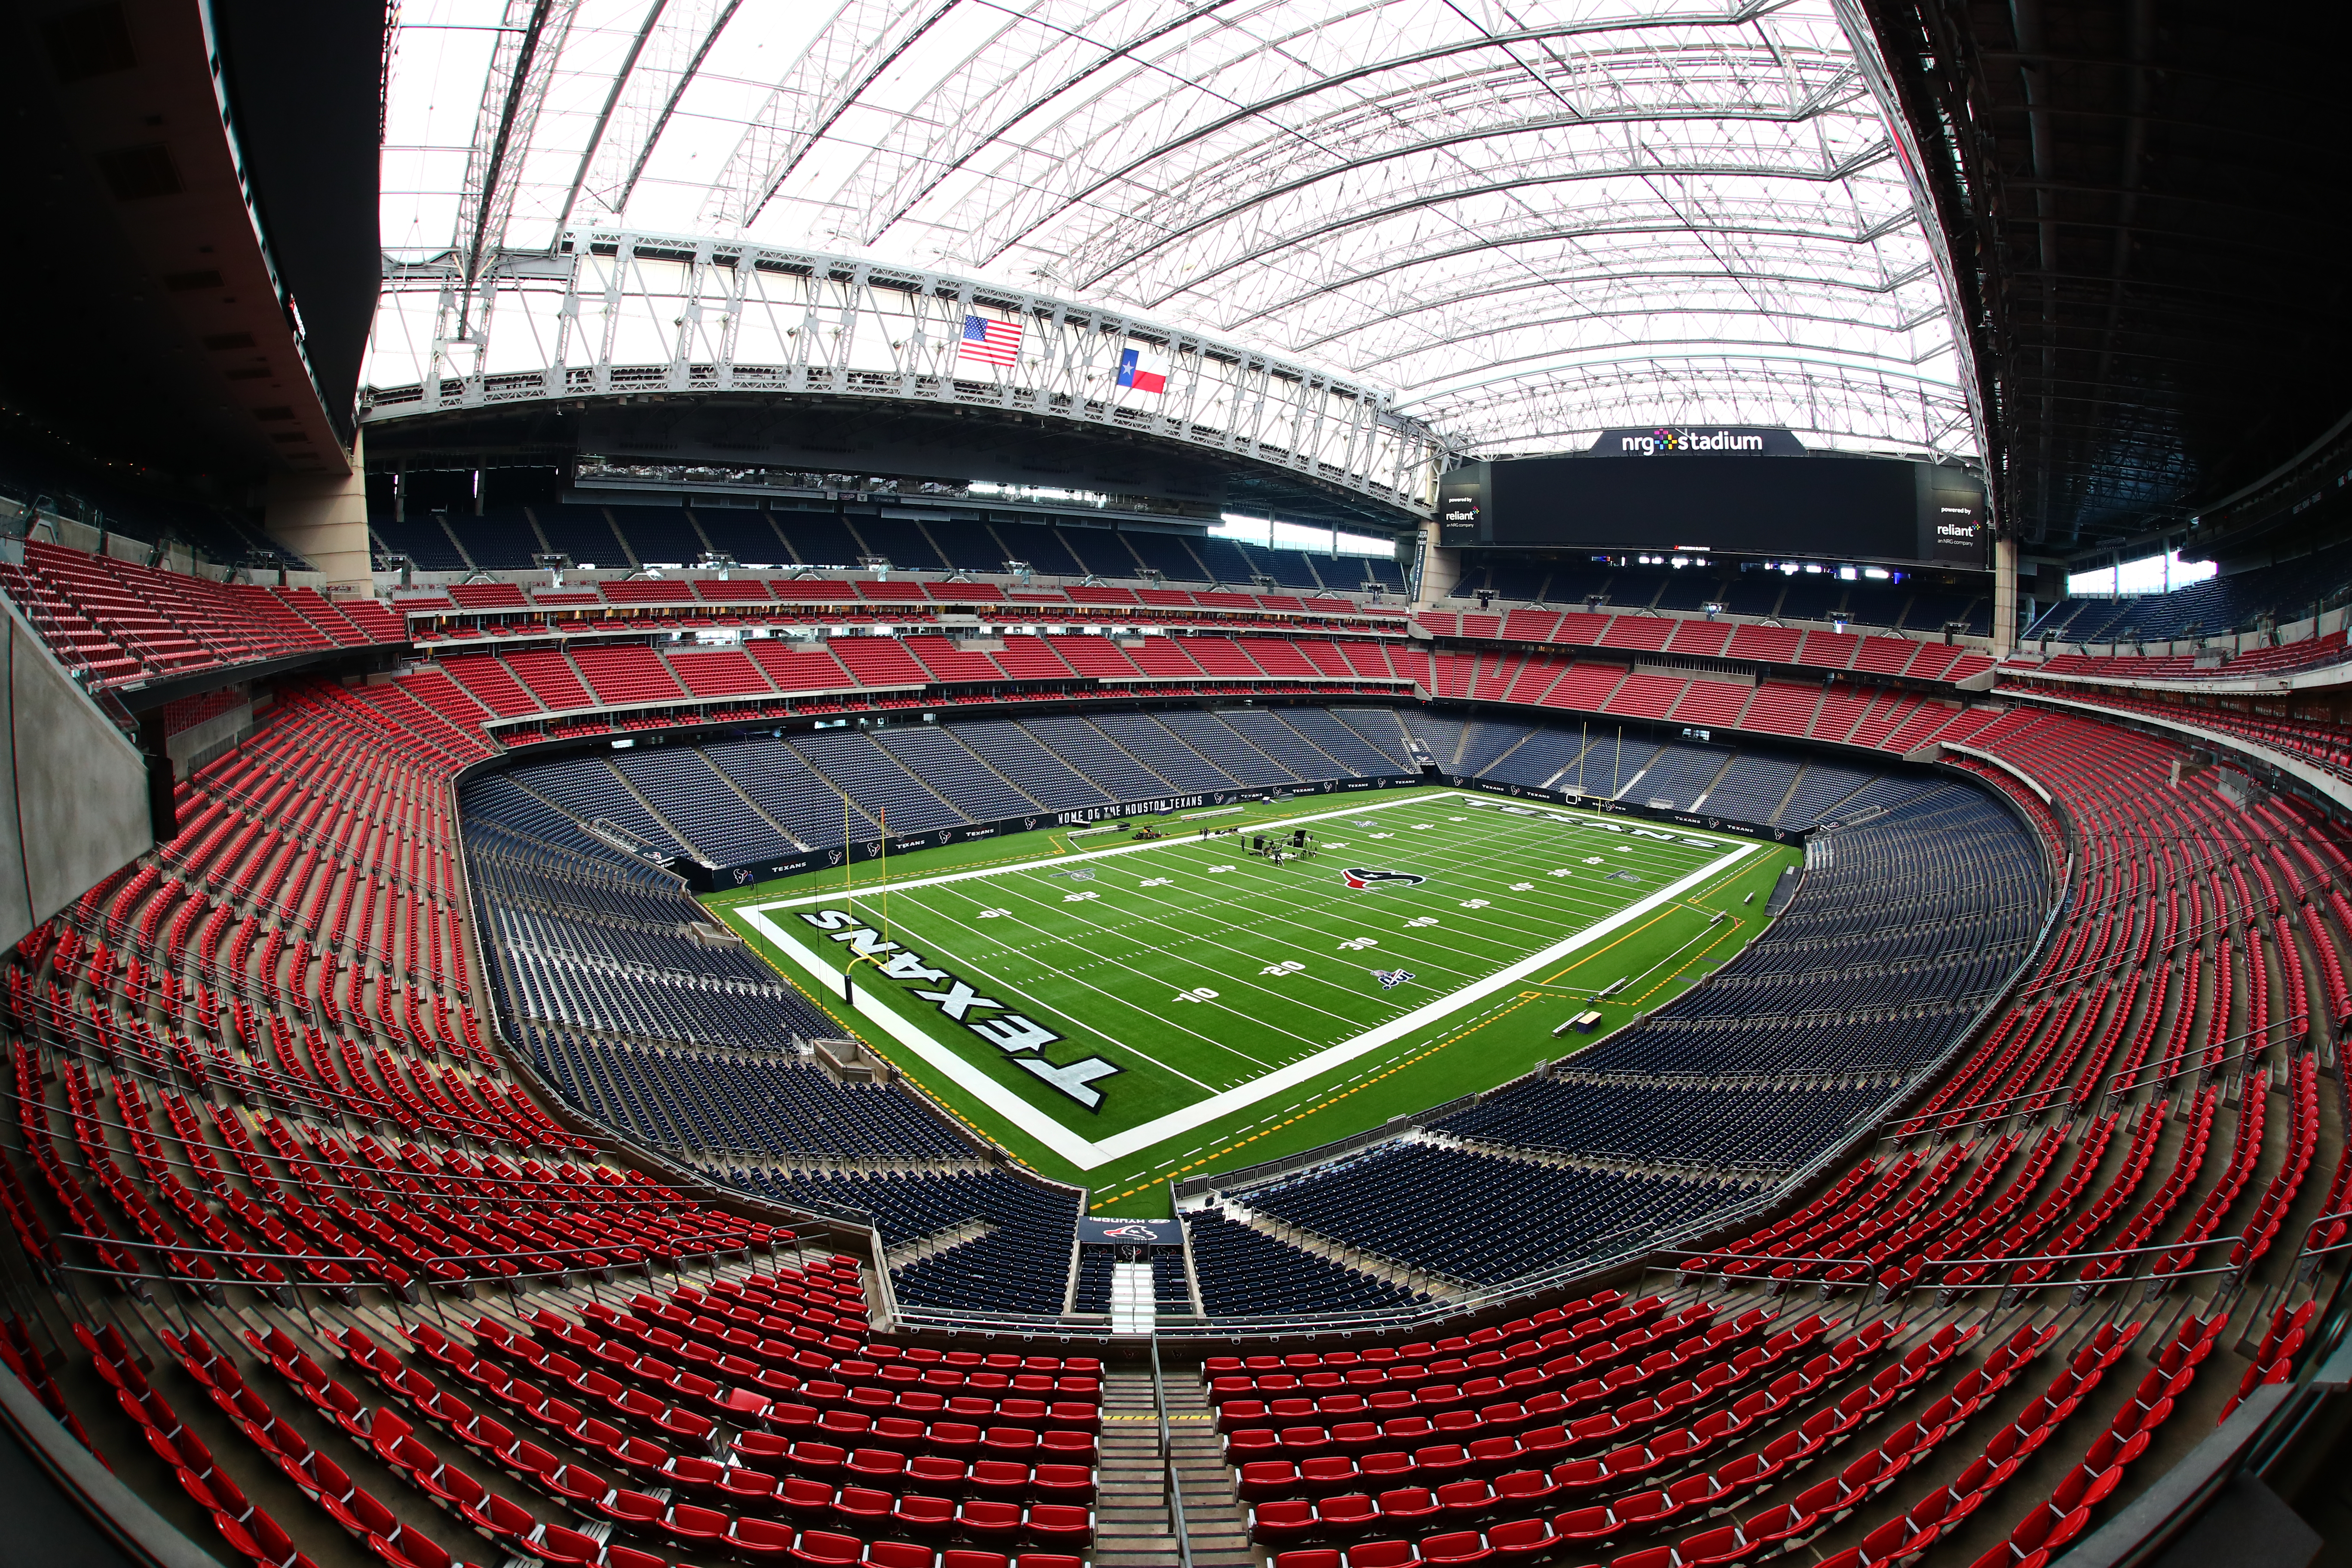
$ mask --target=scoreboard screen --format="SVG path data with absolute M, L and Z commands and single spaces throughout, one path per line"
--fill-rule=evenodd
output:
M 1613 446 L 1585 455 L 1469 464 L 1441 478 L 1438 511 L 1441 545 L 1788 555 L 1989 571 L 1992 553 L 1982 487 L 1971 474 L 1937 465 L 1891 458 L 1774 455 L 1704 447 L 1685 451 L 1652 446 L 1620 454 Z

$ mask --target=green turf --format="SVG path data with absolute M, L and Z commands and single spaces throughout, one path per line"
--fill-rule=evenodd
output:
M 1755 936 L 1770 884 L 1798 852 L 1722 835 L 1450 791 L 1418 789 L 1338 798 L 1327 795 L 1193 820 L 1159 818 L 1165 840 L 1138 847 L 1124 834 L 1043 833 L 923 852 L 848 873 L 803 876 L 707 900 L 792 981 L 934 1098 L 1046 1174 L 1088 1186 L 1098 1212 L 1165 1213 L 1169 1178 L 1236 1167 L 1295 1152 L 1516 1077 L 1660 1005 Z M 1322 845 L 1316 858 L 1277 865 L 1247 851 L 1242 835 L 1201 839 L 1200 826 L 1263 828 L 1283 819 L 1300 820 Z M 1550 1031 L 1618 979 L 1601 1034 L 1554 1037 Z M 1349 869 L 1388 871 L 1420 880 L 1349 887 Z M 841 1000 L 845 961 L 855 974 L 856 1010 Z

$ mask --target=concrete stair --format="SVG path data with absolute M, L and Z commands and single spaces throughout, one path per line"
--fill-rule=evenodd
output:
M 1114 1265 L 1110 1305 L 1113 1333 L 1150 1335 L 1156 1324 L 1156 1307 L 1152 1269 L 1150 1264 L 1121 1262 Z
M 1150 1372 L 1148 1364 L 1107 1368 L 1103 1389 L 1104 1418 L 1097 1510 L 1097 1542 L 1091 1560 L 1096 1568 L 1169 1568 L 1179 1561 L 1163 1486 Z M 1194 1370 L 1170 1368 L 1164 1383 L 1192 1562 L 1199 1568 L 1253 1568 L 1257 1560 L 1247 1539 L 1245 1518 L 1234 1495 L 1230 1473 L 1223 1461 L 1212 1414 Z

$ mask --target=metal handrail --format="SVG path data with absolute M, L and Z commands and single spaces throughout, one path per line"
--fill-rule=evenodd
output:
M 1159 1347 L 1159 1330 L 1155 1322 L 1150 1343 L 1151 1373 L 1158 1428 L 1159 1455 L 1162 1470 L 1163 1498 L 1177 1551 L 1179 1568 L 1192 1568 L 1189 1542 L 1189 1531 L 1184 1516 L 1181 1480 L 1176 1470 Z
M 1933 1130 L 1940 1134 L 2003 1121 L 2022 1114 L 2036 1114 L 2058 1100 L 2058 1090 L 2046 1088 L 1932 1115 L 1919 1112 L 1889 1121 L 1898 1125 L 1898 1130 L 1883 1135 L 1880 1142 L 1903 1142 Z M 2297 1022 L 2307 1016 L 2300 1014 L 2223 1040 L 2197 1045 L 2133 1068 L 2115 1069 L 2108 1077 L 2144 1072 L 2191 1057 Z M 2044 1104 L 2029 1111 L 2006 1111 L 1947 1124 L 1943 1118 L 1984 1106 L 2001 1105 L 2042 1097 Z M 2214 1072 L 2234 1061 L 2270 1050 L 2270 1042 L 2264 1038 L 2199 1070 Z M 2112 1085 L 2103 1092 L 2113 1101 L 2147 1085 L 2141 1080 L 2127 1084 Z M 2180 1072 L 2162 1075 L 2168 1079 L 2180 1076 Z
M 2135 1073 L 2150 1072 L 2169 1063 L 2180 1062 L 2191 1057 L 2249 1038 L 2266 1036 L 2273 1030 L 2309 1020 L 2305 1011 L 2220 1040 L 2189 1047 L 2129 1069 L 2117 1069 L 2110 1077 L 2121 1077 L 2126 1070 Z M 2257 1054 L 2269 1048 L 2269 1041 L 2265 1038 L 2257 1043 L 2229 1054 L 2211 1065 L 2215 1068 L 2243 1057 Z M 2147 1080 L 2137 1080 L 2131 1083 L 2111 1085 L 2107 1091 L 2111 1096 L 2124 1094 L 2144 1087 Z M 2173 1073 L 2163 1075 L 2168 1078 L 2179 1075 Z
M 1949 1258 L 1932 1260 L 1931 1267 L 1946 1269 L 1973 1267 L 2019 1267 L 2045 1264 L 2057 1265 L 2192 1250 L 2226 1242 L 2234 1243 L 2243 1239 L 2243 1231 L 2218 1233 L 2198 1241 L 2183 1239 L 2129 1247 L 2062 1253 L 2038 1253 L 2000 1257 Z M 1703 1249 L 1694 1255 L 1702 1258 L 1719 1256 L 1759 1263 L 1829 1264 L 1841 1266 L 1857 1261 L 1856 1258 L 1761 1253 L 1753 1255 L 1708 1252 Z M 1687 1278 L 1751 1278 L 1728 1275 L 1714 1270 L 1691 1270 Z
M 500 1184 L 495 1206 L 505 1210 L 541 1205 L 561 1210 L 614 1200 L 571 1191 L 569 1195 L 518 1196 L 524 1190 L 550 1190 L 561 1194 L 570 1192 L 563 1183 L 524 1177 Z M 96 1127 L 143 1134 L 160 1144 L 212 1147 L 205 1140 L 189 1140 L 175 1132 L 158 1132 L 92 1114 L 79 1118 Z M 316 1169 L 337 1173 L 354 1173 L 380 1183 L 386 1173 L 357 1161 L 336 1162 L 307 1152 L 301 1157 Z M 54 1106 L 46 1100 L 27 1100 L 10 1088 L 0 1087 L 0 1100 L 47 1112 L 54 1110 L 72 1119 L 76 1114 L 67 1108 Z M 184 1157 L 178 1160 L 164 1158 L 159 1163 L 186 1169 L 201 1182 L 205 1179 L 194 1161 Z M 0 1139 L 0 1150 L 19 1152 L 37 1159 L 37 1150 Z M 417 1201 L 457 1205 L 459 1201 L 443 1194 L 430 1194 Z M 656 1201 L 640 1191 L 633 1201 L 640 1206 L 653 1206 Z M 356 1197 L 366 1194 L 344 1182 L 339 1189 Z M 265 1200 L 262 1207 L 279 1206 Z M 692 1202 L 680 1197 L 681 1205 Z M 403 1194 L 404 1201 L 415 1194 Z
M 1160 1331 L 1178 1341 L 1280 1337 L 1402 1331 L 1433 1322 L 1459 1319 L 1476 1308 L 1538 1295 L 1563 1280 L 1530 1279 L 1470 1305 L 1455 1302 L 1414 1313 L 1326 1314 L 1297 1319 L 1213 1319 Z M 2245 1240 L 2243 1232 L 2232 1230 L 2195 1241 L 2181 1240 L 2090 1252 L 1934 1260 L 1937 1270 L 1986 1265 L 2005 1269 L 2196 1250 Z M 1561 1271 L 1565 1278 L 1596 1278 L 1626 1267 L 1683 1273 L 1675 1258 L 1689 1258 L 1695 1249 L 1685 1247 L 1655 1247 Z M 2235 1268 L 2226 1264 L 2099 1279 L 2055 1279 L 2021 1286 L 2035 1290 L 2147 1282 L 2167 1284 L 2179 1279 L 2234 1274 Z M 1069 1334 L 1068 1323 L 999 1314 L 987 1316 L 999 1329 Z M 1753 1261 L 1847 1264 L 1854 1258 L 1759 1254 Z M 1927 1289 L 1978 1291 L 2020 1288 L 2012 1279 L 1935 1286 Z M 2352 1239 L 2328 1246 L 2298 1247 L 2297 1261 L 2352 1251 Z M 982 1313 L 931 1320 L 940 1328 L 982 1326 Z M 1733 1276 L 1718 1270 L 1692 1270 L 1685 1278 L 1752 1279 L 1753 1275 Z M 2351 1210 L 2315 1218 L 2313 1226 L 2332 1218 L 2352 1218 Z M 930 1315 L 905 1313 L 908 1321 L 923 1321 Z
M 2031 980 L 2021 990 L 2027 994 L 2114 972 L 2113 960 L 2088 960 Z M 2199 942 L 2216 931 L 2241 929 L 2220 912 L 2170 932 L 2165 947 L 2168 951 L 2182 944 Z M 2284 877 L 2287 885 L 2282 897 L 2283 907 L 2291 900 L 2285 895 L 2308 898 L 2315 888 L 2333 889 L 2332 878 L 2315 881 L 2306 874 L 2289 872 Z M 2151 886 L 2134 897 L 2133 904 L 2142 896 L 2152 901 L 2168 890 L 2176 891 L 2189 879 L 2187 873 L 2164 887 Z M 2217 857 L 2188 868 L 2189 873 L 2213 871 L 2232 862 Z M 2251 842 L 2279 847 L 2290 841 L 2283 837 L 2261 837 Z M 2090 912 L 2113 914 L 2114 900 Z M 2200 842 L 2174 837 L 2173 842 Z M 2284 920 L 2284 910 L 2273 920 Z
M 112 1247 L 142 1249 L 169 1255 L 256 1260 L 299 1265 L 329 1263 L 373 1268 L 381 1260 L 356 1255 L 294 1254 L 197 1247 L 178 1243 L 162 1243 L 111 1236 L 99 1237 L 74 1232 L 58 1232 L 55 1238 L 84 1243 L 97 1249 Z M 527 1252 L 469 1252 L 462 1261 L 492 1261 L 575 1257 L 603 1258 L 625 1250 L 646 1251 L 639 1245 L 629 1243 L 601 1247 L 547 1247 Z M 252 1285 L 253 1281 L 238 1279 L 215 1281 L 226 1285 Z M 469 1275 L 468 1280 L 487 1280 L 491 1277 Z M 354 1279 L 352 1284 L 369 1284 L 371 1280 Z

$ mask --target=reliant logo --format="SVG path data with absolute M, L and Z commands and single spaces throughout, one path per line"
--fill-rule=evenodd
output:
M 1663 453 L 1722 452 L 1763 452 L 1767 447 L 1762 434 L 1720 429 L 1707 431 L 1660 426 L 1646 436 L 1630 435 L 1621 437 L 1621 451 L 1648 456 Z

